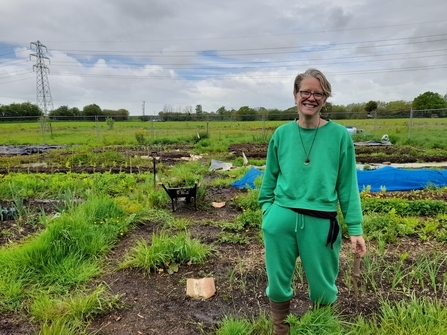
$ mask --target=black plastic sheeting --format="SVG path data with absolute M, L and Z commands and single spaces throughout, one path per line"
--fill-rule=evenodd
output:
M 30 155 L 39 153 L 43 153 L 55 150 L 65 149 L 66 147 L 67 146 L 47 145 L 20 145 L 14 146 L 4 145 L 0 145 L 0 155 Z

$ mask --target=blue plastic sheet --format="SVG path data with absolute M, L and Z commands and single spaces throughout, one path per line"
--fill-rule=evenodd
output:
M 376 170 L 366 171 L 357 171 L 359 191 L 361 191 L 370 185 L 370 191 L 377 192 L 384 188 L 387 191 L 403 191 L 424 189 L 428 186 L 442 187 L 447 186 L 447 170 L 431 170 L 427 169 L 411 170 L 401 169 L 388 166 Z
M 242 178 L 232 183 L 231 186 L 238 188 L 247 188 L 247 186 L 254 189 L 255 187 L 254 182 L 257 177 L 264 174 L 263 172 L 255 168 L 251 168 Z
M 376 170 L 369 170 L 365 171 L 357 170 L 358 184 L 359 192 L 365 189 L 369 186 L 371 191 L 378 192 L 384 189 L 387 191 L 403 191 L 424 189 L 429 186 L 436 187 L 443 187 L 447 186 L 447 170 L 433 170 L 425 169 L 413 170 L 401 169 L 387 166 Z M 255 168 L 251 168 L 241 179 L 230 185 L 237 188 L 255 188 L 254 181 L 258 176 L 264 173 Z

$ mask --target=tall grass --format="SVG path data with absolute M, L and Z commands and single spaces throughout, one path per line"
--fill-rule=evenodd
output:
M 9 311 L 18 310 L 26 299 L 33 299 L 42 292 L 57 293 L 67 292 L 71 287 L 84 283 L 101 271 L 100 262 L 103 255 L 111 248 L 122 233 L 127 231 L 134 216 L 127 216 L 121 208 L 111 199 L 103 197 L 91 197 L 88 201 L 80 205 L 72 212 L 63 213 L 59 218 L 53 220 L 44 231 L 26 243 L 0 248 L 0 311 Z
M 152 242 L 150 246 L 145 240 L 138 241 L 135 247 L 130 250 L 125 259 L 120 265 L 121 268 L 138 268 L 149 274 L 151 271 L 155 271 L 159 269 L 165 269 L 172 272 L 180 264 L 184 264 L 188 262 L 197 263 L 203 263 L 210 254 L 213 249 L 208 245 L 202 244 L 198 241 L 191 238 L 189 233 L 180 233 L 176 236 L 170 236 L 163 232 L 158 235 L 152 235 Z
M 421 299 L 410 298 L 409 300 L 393 303 L 382 301 L 380 313 L 367 319 L 360 315 L 348 321 L 329 307 L 319 308 L 308 312 L 300 317 L 290 314 L 286 320 L 290 325 L 290 335 L 315 334 L 340 335 L 385 335 L 396 334 L 415 335 L 426 334 L 445 335 L 447 327 L 447 308 L 439 301 L 427 298 Z M 266 334 L 271 334 L 272 324 L 262 313 L 258 318 L 251 320 L 247 318 L 236 318 L 229 315 L 224 318 L 216 331 L 216 335 L 228 335 L 237 334 L 241 335 Z

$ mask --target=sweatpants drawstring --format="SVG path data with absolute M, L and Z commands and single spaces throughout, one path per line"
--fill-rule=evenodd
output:
M 300 229 L 303 230 L 305 226 L 305 222 L 304 217 L 302 217 L 299 213 L 296 213 L 296 218 L 295 233 L 297 233 L 298 229 L 298 220 L 300 216 L 301 216 L 301 225 Z
M 296 220 L 295 229 L 295 233 L 297 233 L 298 227 L 297 229 L 298 225 L 298 213 L 294 214 L 296 215 Z

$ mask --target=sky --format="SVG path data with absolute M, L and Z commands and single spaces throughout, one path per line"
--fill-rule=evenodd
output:
M 332 86 L 333 95 L 328 101 L 335 105 L 380 101 L 387 102 L 399 100 L 410 101 L 427 90 L 444 96 L 447 92 L 447 0 L 339 0 L 335 1 L 235 0 L 158 0 L 2 0 L 0 4 L 0 104 L 29 102 L 37 103 L 39 60 L 42 65 L 52 104 L 56 108 L 63 106 L 82 108 L 93 103 L 104 109 L 127 109 L 131 115 L 155 115 L 162 111 L 183 111 L 201 105 L 204 112 L 214 112 L 223 105 L 226 109 L 238 109 L 243 106 L 285 109 L 293 106 L 293 84 L 295 76 L 309 68 L 317 68 L 325 74 Z

